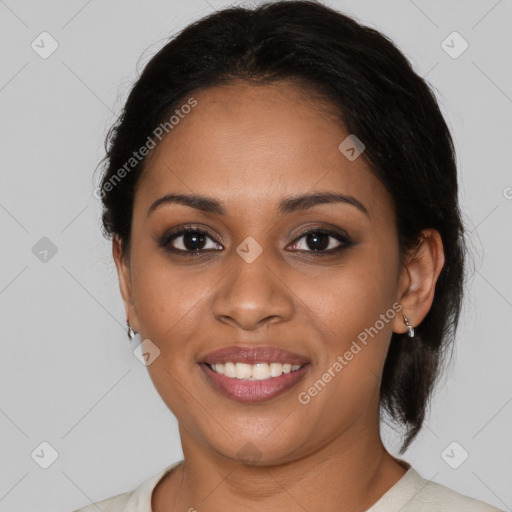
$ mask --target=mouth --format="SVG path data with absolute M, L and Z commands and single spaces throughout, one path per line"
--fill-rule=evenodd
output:
M 304 357 L 294 353 L 273 347 L 249 347 L 233 346 L 213 352 L 205 356 L 199 364 L 208 382 L 216 391 L 233 400 L 244 403 L 253 403 L 266 401 L 284 393 L 296 385 L 304 376 L 310 365 L 309 361 Z
M 259 362 L 255 364 L 250 364 L 239 362 L 235 363 L 230 361 L 225 363 L 207 364 L 210 369 L 215 372 L 226 377 L 252 381 L 257 380 L 263 380 L 280 377 L 282 375 L 291 373 L 298 370 L 305 365 L 298 364 L 294 365 L 289 363 L 269 362 Z

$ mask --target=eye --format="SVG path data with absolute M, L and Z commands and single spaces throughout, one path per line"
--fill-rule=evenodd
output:
M 198 256 L 208 252 L 218 251 L 223 249 L 222 245 L 211 237 L 207 231 L 198 227 L 187 226 L 167 234 L 163 236 L 159 243 L 166 251 L 185 256 Z M 310 253 L 315 256 L 331 255 L 349 247 L 353 244 L 347 234 L 323 228 L 313 228 L 302 233 L 292 244 L 291 249 L 293 251 Z
M 309 252 L 316 256 L 332 254 L 340 251 L 352 245 L 350 238 L 345 234 L 322 228 L 313 228 L 301 234 L 292 245 L 292 250 Z
M 207 231 L 200 228 L 186 227 L 178 231 L 173 232 L 164 236 L 160 242 L 160 245 L 170 252 L 179 253 L 188 256 L 200 255 L 204 252 L 208 252 L 212 250 L 219 250 L 222 246 L 210 237 Z

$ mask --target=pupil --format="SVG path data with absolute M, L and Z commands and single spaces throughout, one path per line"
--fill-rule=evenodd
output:
M 203 234 L 197 233 L 186 233 L 183 238 L 183 242 L 186 249 L 191 250 L 198 250 L 202 248 L 200 247 L 195 247 L 195 244 L 199 244 L 204 243 L 205 237 Z
M 309 245 L 310 249 L 317 250 L 322 250 L 328 247 L 328 236 L 324 234 L 312 233 L 307 236 L 308 247 Z M 321 240 L 323 238 L 324 243 L 323 244 Z M 312 241 L 312 244 L 308 243 Z

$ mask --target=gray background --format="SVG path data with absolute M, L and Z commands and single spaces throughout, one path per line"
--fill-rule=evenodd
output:
M 0 313 L 1 317 L 0 402 L 0 512 L 69 510 L 129 490 L 182 456 L 175 420 L 157 394 L 144 367 L 132 352 L 139 339 L 128 342 L 124 327 L 125 318 L 109 243 L 100 236 L 100 204 L 93 196 L 93 172 L 103 155 L 103 140 L 139 70 L 164 43 L 165 39 L 198 17 L 229 4 L 220 0 L 156 1 L 0 1 L 1 66 L 0 71 L 1 164 L 0 177 Z M 455 357 L 434 397 L 432 410 L 417 442 L 404 456 L 424 477 L 511 511 L 512 504 L 512 440 L 511 316 L 512 300 L 512 174 L 510 165 L 512 97 L 511 49 L 512 1 L 335 0 L 326 3 L 389 35 L 434 88 L 455 139 L 461 178 L 460 196 L 475 264 L 456 345 Z M 441 43 L 456 30 L 470 45 L 457 59 L 447 54 Z M 46 30 L 60 46 L 45 60 L 30 45 Z M 53 464 L 43 470 L 31 455 L 46 440 L 59 455 Z M 385 442 L 396 455 L 398 435 L 384 425 Z M 47 237 L 57 248 L 56 254 L 41 252 L 48 244 Z M 447 39 L 453 51 L 460 51 L 462 41 Z M 464 449 L 470 456 L 461 465 Z

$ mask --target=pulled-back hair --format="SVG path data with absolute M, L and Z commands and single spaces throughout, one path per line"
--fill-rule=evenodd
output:
M 464 230 L 458 203 L 457 171 L 453 141 L 432 89 L 414 70 L 406 58 L 386 36 L 324 5 L 310 1 L 277 1 L 252 8 L 234 7 L 223 9 L 194 22 L 169 41 L 147 64 L 131 91 L 120 116 L 108 132 L 100 193 L 103 205 L 103 233 L 108 238 L 120 237 L 124 256 L 129 256 L 131 226 L 134 197 L 147 157 L 126 167 L 134 151 L 146 144 L 156 128 L 166 122 L 176 109 L 196 91 L 240 80 L 255 84 L 267 84 L 292 81 L 310 92 L 311 96 L 323 98 L 338 114 L 340 123 L 364 143 L 365 149 L 361 156 L 369 168 L 382 182 L 394 201 L 401 264 L 405 262 L 406 253 L 417 245 L 420 232 L 428 227 L 438 230 L 444 243 L 445 263 L 437 282 L 432 306 L 411 341 L 406 334 L 393 333 L 384 368 L 380 392 L 381 413 L 387 412 L 395 422 L 406 429 L 400 453 L 404 452 L 420 430 L 448 348 L 452 346 L 462 304 L 465 263 Z M 122 179 L 113 180 L 124 167 Z

